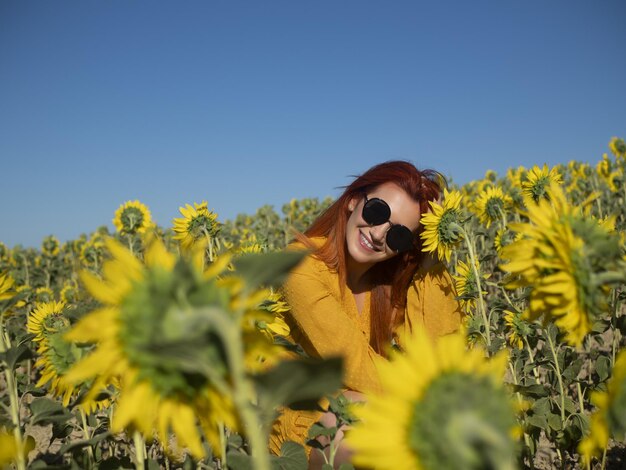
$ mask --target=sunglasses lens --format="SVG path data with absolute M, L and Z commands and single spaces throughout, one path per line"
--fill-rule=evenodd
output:
M 391 211 L 387 203 L 380 199 L 376 198 L 372 198 L 367 201 L 363 207 L 362 216 L 365 222 L 371 225 L 379 225 L 388 221 L 391 215 Z
M 407 227 L 399 225 L 393 225 L 388 231 L 386 237 L 386 242 L 389 248 L 395 251 L 400 252 L 404 252 L 410 250 L 413 246 L 413 234 Z

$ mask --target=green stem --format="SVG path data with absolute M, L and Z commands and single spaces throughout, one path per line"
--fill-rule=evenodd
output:
M 142 436 L 139 431 L 135 431 L 133 435 L 133 440 L 135 448 L 135 460 L 136 460 L 135 464 L 137 470 L 144 470 L 145 468 L 146 453 L 145 446 L 145 442 Z
M 539 376 L 540 378 L 539 373 L 536 366 L 534 362 L 534 356 L 531 348 L 527 338 L 525 337 L 524 336 L 524 340 L 530 360 L 533 365 L 533 374 L 535 377 L 535 381 L 538 385 L 540 383 Z
M 514 367 L 510 360 L 509 361 L 509 368 L 510 368 L 513 379 L 515 385 L 518 385 L 518 382 L 516 372 Z M 524 441 L 527 448 L 530 449 L 530 439 L 529 435 L 525 432 L 524 433 Z M 520 406 L 524 405 L 523 404 L 523 399 L 520 393 L 521 392 L 516 392 L 517 399 Z M 530 460 L 531 460 L 532 463 L 532 457 Z
M 560 405 L 561 417 L 563 424 L 565 421 L 565 393 L 561 375 L 560 367 L 558 363 L 558 357 L 552 340 L 549 334 L 546 331 L 546 335 L 552 355 L 554 360 L 554 364 L 555 370 L 559 385 L 561 406 Z
M 579 400 L 580 413 L 583 414 L 584 412 L 584 406 L 583 395 L 581 387 L 580 382 L 577 382 L 577 392 Z
M 26 462 L 24 456 L 24 441 L 22 436 L 19 409 L 19 400 L 17 386 L 13 369 L 10 369 L 5 362 L 4 367 L 6 385 L 10 404 L 10 414 L 13 427 L 13 433 L 17 449 L 16 462 L 16 466 L 18 470 L 26 470 Z M 5 353 L 11 346 L 9 337 L 5 332 L 4 324 L 2 322 L 0 332 L 0 352 Z M 1 311 L 0 316 L 4 313 Z
M 487 346 L 491 345 L 489 320 L 486 313 L 486 309 L 482 293 L 482 288 L 480 279 L 480 275 L 477 268 L 477 262 L 472 243 L 467 232 L 461 227 L 461 232 L 463 233 L 470 260 L 470 263 L 475 277 L 479 300 L 480 310 L 482 316 L 485 329 L 485 338 Z
M 88 441 L 91 437 L 89 431 L 85 413 L 81 407 L 80 411 L 82 426 L 84 438 Z M 87 445 L 87 449 L 89 464 L 88 468 L 93 468 L 95 462 L 93 449 L 91 445 Z
M 260 420 L 253 405 L 256 400 L 256 394 L 252 382 L 247 376 L 244 365 L 245 360 L 243 342 L 239 325 L 243 312 L 239 312 L 233 317 L 227 317 L 220 312 L 212 309 L 207 309 L 206 314 L 211 317 L 222 334 L 227 353 L 229 371 L 231 375 L 233 400 L 244 426 L 252 451 L 253 469 L 258 470 L 270 470 L 270 463 L 266 438 L 263 431 Z
M 604 470 L 606 465 L 606 459 L 607 451 L 607 447 L 605 447 L 603 453 L 601 464 L 601 466 L 600 470 Z
M 224 469 L 228 468 L 227 455 L 227 440 L 224 423 L 219 423 L 218 426 L 220 438 L 220 443 L 222 451 L 222 455 L 221 464 Z

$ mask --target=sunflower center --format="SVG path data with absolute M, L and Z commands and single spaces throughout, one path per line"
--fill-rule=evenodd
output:
M 516 423 L 510 404 L 504 390 L 495 386 L 489 378 L 458 372 L 447 372 L 434 379 L 430 384 L 421 399 L 415 403 L 408 430 L 409 446 L 425 469 L 457 468 L 472 469 L 493 469 L 500 468 L 500 464 L 511 459 L 514 454 L 514 444 L 509 436 Z
M 201 364 L 210 367 L 214 374 L 224 376 L 226 372 L 225 355 L 220 337 L 202 315 L 200 307 L 211 305 L 218 307 L 224 303 L 215 285 L 202 280 L 185 261 L 180 260 L 172 272 L 157 267 L 147 270 L 145 277 L 135 285 L 121 303 L 119 341 L 129 361 L 138 371 L 140 380 L 148 380 L 156 391 L 163 396 L 175 396 L 191 399 L 208 383 L 208 378 L 194 365 Z

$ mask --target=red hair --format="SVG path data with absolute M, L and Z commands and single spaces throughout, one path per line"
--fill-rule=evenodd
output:
M 347 281 L 346 254 L 346 225 L 351 212 L 348 207 L 352 199 L 362 197 L 363 193 L 371 190 L 385 183 L 392 182 L 405 191 L 420 206 L 420 217 L 430 210 L 428 202 L 438 199 L 446 183 L 442 175 L 434 170 L 418 170 L 412 163 L 404 161 L 390 161 L 374 166 L 361 175 L 345 188 L 344 192 L 325 212 L 321 214 L 304 234 L 299 234 L 295 237 L 306 246 L 314 250 L 313 254 L 339 275 L 340 287 L 343 296 Z M 405 306 L 408 288 L 424 257 L 421 248 L 421 237 L 422 225 L 420 224 L 413 249 L 376 264 L 369 269 L 368 273 L 374 285 L 372 289 L 370 306 L 371 322 L 370 343 L 374 350 L 385 356 L 395 327 L 401 323 L 403 316 L 394 313 Z M 326 237 L 325 243 L 318 248 L 309 237 Z

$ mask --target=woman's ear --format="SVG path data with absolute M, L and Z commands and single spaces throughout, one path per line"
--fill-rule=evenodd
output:
M 348 207 L 349 211 L 352 212 L 354 211 L 358 202 L 358 198 L 357 197 L 353 197 L 349 202 Z

